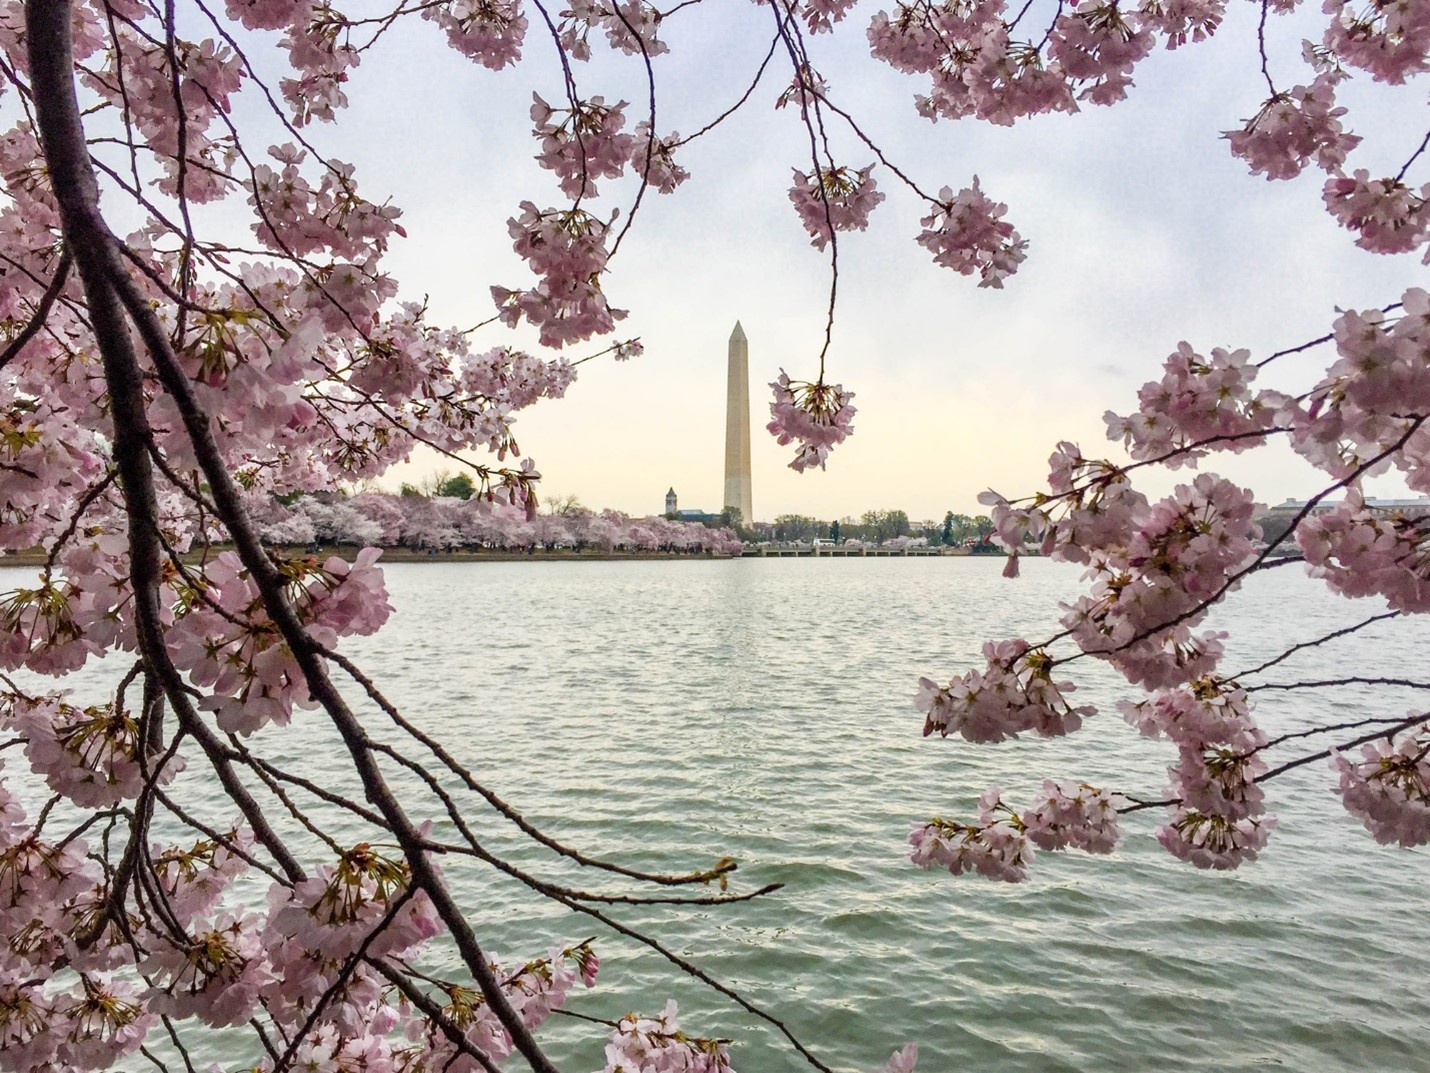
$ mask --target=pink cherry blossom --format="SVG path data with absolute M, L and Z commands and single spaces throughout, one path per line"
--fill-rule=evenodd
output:
M 1072 683 L 1052 681 L 1053 662 L 1043 650 L 1033 649 L 1021 638 L 997 643 L 989 642 L 982 648 L 988 664 L 983 671 L 971 670 L 943 687 L 924 677 L 914 706 L 925 713 L 924 736 L 936 731 L 944 738 L 955 732 L 970 742 L 997 742 L 1032 731 L 1043 737 L 1063 736 L 1078 729 L 1084 718 L 1095 713 L 1093 706 L 1071 707 L 1065 696 L 1076 688 Z
M 1426 210 L 1426 200 L 1430 193 L 1430 183 L 1417 191 L 1395 178 L 1371 180 L 1366 169 L 1358 169 L 1349 177 L 1333 177 L 1325 184 L 1323 197 L 1328 210 L 1344 227 L 1357 233 L 1356 246 L 1378 253 L 1400 253 L 1412 251 L 1425 242 L 1430 224 L 1430 210 Z
M 53 1060 L 58 1044 L 56 1005 L 61 999 L 47 996 L 41 979 L 34 978 L 27 973 L 17 973 L 0 970 L 0 1061 L 6 1062 L 6 1068 L 17 1070 L 40 1070 Z
M 1020 820 L 1029 839 L 1042 850 L 1057 850 L 1069 847 L 1100 854 L 1110 853 L 1120 839 L 1117 808 L 1110 793 L 1084 784 L 1068 788 L 1051 780 L 1044 780 L 1042 791 L 1033 799 L 1031 806 L 1020 814 Z
M 1164 459 L 1170 468 L 1193 464 L 1209 450 L 1196 445 L 1216 439 L 1215 449 L 1241 452 L 1265 442 L 1256 434 L 1271 426 L 1275 413 L 1273 405 L 1251 386 L 1259 373 L 1247 350 L 1213 349 L 1209 358 L 1197 353 L 1190 344 L 1183 341 L 1165 361 L 1163 379 L 1145 384 L 1138 393 L 1139 410 L 1123 417 L 1110 411 L 1104 416 L 1109 439 L 1123 441 L 1134 460 Z
M 1264 791 L 1255 780 L 1268 769 L 1265 761 L 1257 752 L 1249 755 L 1230 748 L 1183 744 L 1179 751 L 1179 763 L 1168 770 L 1171 777 L 1168 793 L 1182 802 L 1183 806 L 1208 817 L 1237 821 L 1260 816 L 1264 811 Z
M 251 1017 L 274 979 L 263 939 L 260 918 L 250 914 L 239 916 L 224 914 L 207 929 L 200 928 L 187 938 L 157 937 L 142 967 L 155 981 L 146 998 L 150 1010 L 177 1018 L 196 1017 L 215 1028 L 239 1024 Z
M 1165 737 L 1183 747 L 1202 747 L 1212 745 L 1225 745 L 1237 753 L 1247 753 L 1265 744 L 1266 738 L 1254 722 L 1245 690 L 1208 674 L 1175 689 L 1158 691 L 1145 700 L 1120 702 L 1125 720 L 1151 739 Z
M 155 845 L 150 854 L 152 870 L 167 909 L 177 923 L 187 927 L 197 918 L 210 916 L 233 881 L 249 869 L 243 855 L 252 847 L 252 835 L 244 829 L 232 829 L 223 842 L 203 839 L 186 848 Z
M 1430 764 L 1427 760 L 1427 743 L 1430 739 L 1430 725 L 1419 725 L 1393 738 L 1383 738 L 1361 746 L 1361 760 L 1348 759 L 1344 754 L 1334 753 L 1330 763 L 1339 775 L 1339 785 L 1335 788 L 1347 810 L 1360 819 L 1377 843 L 1410 847 L 1430 843 Z
M 675 1002 L 670 1000 L 660 1016 L 651 1018 L 631 1013 L 622 1018 L 610 1035 L 606 1048 L 606 1064 L 603 1073 L 733 1073 L 724 1043 L 717 1040 L 694 1037 L 680 1030 Z
M 1000 219 L 1008 209 L 984 196 L 976 176 L 971 187 L 963 189 L 956 196 L 948 186 L 942 189 L 934 212 L 922 219 L 924 229 L 916 241 L 932 253 L 936 263 L 966 275 L 980 276 L 979 286 L 1001 288 L 1003 279 L 1013 274 L 1024 259 L 1027 244 L 1010 225 Z
M 1326 513 L 1305 520 L 1295 536 L 1314 575 L 1323 578 L 1332 589 L 1350 597 L 1382 595 L 1394 609 L 1411 612 L 1430 611 L 1430 577 L 1425 554 L 1430 545 L 1430 536 L 1419 520 L 1389 516 L 1367 509 L 1355 498 L 1350 498 L 1343 504 Z
M 850 403 L 855 394 L 844 390 L 842 386 L 791 381 L 783 369 L 777 381 L 770 383 L 775 399 L 770 405 L 772 419 L 766 427 L 782 447 L 798 441 L 799 447 L 790 467 L 800 472 L 816 464 L 822 469 L 831 449 L 844 441 L 852 432 L 852 419 L 858 411 Z
M 1225 0 L 1164 0 L 1160 3 L 1143 5 L 1139 12 L 1143 24 L 1164 34 L 1169 49 L 1175 49 L 1189 42 L 1195 43 L 1203 40 L 1215 33 L 1225 14 Z
M 642 175 L 652 188 L 663 194 L 670 194 L 689 177 L 689 173 L 681 166 L 675 163 L 673 154 L 680 141 L 679 133 L 673 132 L 664 138 L 652 135 L 649 121 L 643 121 L 636 125 L 631 144 L 629 164 L 636 173 Z
M 540 163 L 557 174 L 563 193 L 575 199 L 597 195 L 596 179 L 622 175 L 636 148 L 636 138 L 620 132 L 624 126 L 626 101 L 607 106 L 602 96 L 574 102 L 570 108 L 554 108 L 537 94 L 533 94 L 531 113 L 535 135 L 540 139 L 542 148 L 537 158 Z
M 1172 812 L 1169 822 L 1155 829 L 1157 840 L 1175 856 L 1203 869 L 1228 870 L 1248 861 L 1254 861 L 1266 846 L 1270 831 L 1277 824 L 1274 817 L 1235 820 L 1204 814 L 1192 809 L 1176 808 Z
M 451 0 L 442 3 L 423 7 L 422 16 L 436 23 L 445 31 L 449 43 L 453 49 L 491 70 L 501 70 L 513 64 L 520 58 L 528 21 L 522 12 L 519 0 Z
M 54 1017 L 55 1057 L 58 1062 L 79 1069 L 103 1069 L 139 1051 L 149 1033 L 160 1022 L 157 1014 L 144 1008 L 132 983 L 119 979 L 102 980 L 82 975 L 69 993 L 59 996 L 53 1007 Z
M 812 236 L 811 245 L 824 250 L 834 231 L 863 230 L 867 228 L 869 212 L 885 198 L 877 189 L 871 166 L 855 171 L 845 168 L 818 168 L 813 175 L 794 170 L 794 183 L 788 194 L 806 230 Z
M 1150 52 L 1154 44 L 1154 35 L 1146 28 L 1135 28 L 1116 4 L 1101 4 L 1088 0 L 1078 5 L 1075 12 L 1058 18 L 1049 37 L 1048 52 L 1064 75 L 1075 82 L 1084 84 L 1077 94 L 1078 99 L 1101 105 L 1111 104 L 1124 98 L 1132 83 L 1130 75 L 1134 66 Z
M 910 834 L 910 861 L 925 870 L 942 865 L 954 876 L 971 873 L 1006 882 L 1021 882 L 1027 878 L 1027 870 L 1036 853 L 1015 813 L 1003 804 L 997 788 L 991 788 L 980 797 L 977 821 L 969 823 L 934 818 L 925 824 L 916 824 Z
M 918 1049 L 916 1044 L 910 1043 L 893 1054 L 886 1064 L 882 1067 L 879 1073 L 913 1073 L 917 1061 Z
M 1347 110 L 1343 107 L 1335 107 L 1334 87 L 1340 78 L 1330 73 L 1321 73 L 1308 87 L 1299 85 L 1287 92 L 1277 93 L 1263 104 L 1257 114 L 1239 130 L 1222 133 L 1230 143 L 1233 154 L 1247 161 L 1253 174 L 1265 174 L 1268 180 L 1294 178 L 1312 159 L 1322 170 L 1334 173 L 1344 164 L 1347 155 L 1361 139 L 1342 130 L 1340 120 Z
M 84 808 L 102 807 L 137 797 L 143 784 L 138 722 L 129 711 L 115 711 L 113 703 L 81 709 L 64 702 L 58 695 L 37 698 L 16 697 L 11 708 L 13 725 L 27 736 L 26 756 L 35 772 L 43 775 L 49 787 Z M 156 785 L 168 784 L 182 767 L 182 761 L 170 761 L 161 772 L 157 767 L 160 756 L 152 751 L 144 760 Z
M 799 5 L 800 13 L 811 33 L 832 32 L 836 24 L 843 20 L 854 5 L 855 0 L 803 0 Z
M 542 345 L 558 347 L 612 331 L 615 322 L 624 318 L 627 312 L 609 307 L 599 282 L 608 256 L 603 242 L 610 226 L 580 209 L 538 211 L 533 203 L 522 202 L 522 215 L 507 222 L 516 250 L 542 279 L 534 289 L 518 292 L 497 286 L 491 289 L 503 323 L 513 326 L 525 319 L 540 328 Z
M 1421 3 L 1411 2 L 1376 4 L 1364 9 L 1354 8 L 1344 0 L 1325 0 L 1322 11 L 1333 17 L 1323 37 L 1325 46 L 1341 61 L 1370 73 L 1376 80 L 1396 84 L 1404 83 L 1407 78 L 1430 69 L 1430 16 Z
M 670 49 L 658 35 L 663 15 L 653 6 L 641 0 L 573 0 L 562 13 L 559 37 L 562 46 L 573 59 L 584 61 L 591 58 L 590 35 L 592 30 L 602 31 L 610 48 L 630 56 L 654 57 L 667 53 Z

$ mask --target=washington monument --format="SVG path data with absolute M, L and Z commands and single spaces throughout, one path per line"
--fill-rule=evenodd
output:
M 748 358 L 748 344 L 741 325 L 737 321 L 728 343 L 728 372 L 724 499 L 723 506 L 739 509 L 741 524 L 750 525 L 754 519 L 752 500 Z

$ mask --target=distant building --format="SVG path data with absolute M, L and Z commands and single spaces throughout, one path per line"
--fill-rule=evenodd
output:
M 699 509 L 679 509 L 677 495 L 672 486 L 668 491 L 665 498 L 665 516 L 683 522 L 692 522 L 706 524 L 718 523 L 721 515 L 711 514 Z
M 677 495 L 672 485 L 666 493 L 664 516 L 686 522 L 718 524 L 724 512 L 734 509 L 740 513 L 739 522 L 746 526 L 753 524 L 748 371 L 748 341 L 738 320 L 728 341 L 726 450 L 725 455 L 724 510 L 719 514 L 710 514 L 702 510 L 679 509 Z
M 1430 499 L 1425 498 L 1413 499 L 1383 499 L 1369 498 L 1364 501 L 1365 508 L 1372 511 L 1388 514 L 1400 514 L 1407 517 L 1418 517 L 1430 514 Z M 1300 501 L 1289 498 L 1282 503 L 1269 508 L 1270 515 L 1297 515 L 1307 508 L 1308 501 Z M 1309 513 L 1313 515 L 1324 514 L 1343 505 L 1343 500 L 1322 500 L 1311 507 Z

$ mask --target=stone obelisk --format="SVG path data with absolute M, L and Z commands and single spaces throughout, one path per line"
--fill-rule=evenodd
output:
M 724 498 L 723 506 L 739 509 L 742 524 L 750 525 L 753 521 L 750 438 L 748 343 L 738 320 L 729 339 Z

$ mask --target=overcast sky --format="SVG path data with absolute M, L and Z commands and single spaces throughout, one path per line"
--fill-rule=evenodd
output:
M 648 197 L 604 285 L 613 304 L 632 311 L 620 334 L 642 336 L 648 354 L 632 363 L 591 362 L 567 397 L 522 415 L 517 435 L 544 475 L 545 493 L 639 514 L 658 512 L 671 485 L 684 507 L 721 508 L 726 342 L 737 319 L 749 335 L 755 517 L 794 512 L 830 517 L 901 507 L 915 519 L 977 509 L 976 494 L 990 485 L 1011 496 L 1040 488 L 1050 448 L 1063 437 L 1104 454 L 1102 412 L 1131 410 L 1136 390 L 1181 338 L 1202 349 L 1231 344 L 1262 354 L 1322 335 L 1339 307 L 1381 306 L 1424 278 L 1418 261 L 1362 254 L 1321 208 L 1319 171 L 1284 184 L 1251 177 L 1219 137 L 1262 103 L 1252 5 L 1234 5 L 1216 40 L 1146 60 L 1127 103 L 998 128 L 972 121 L 932 124 L 913 113 L 912 96 L 924 86 L 869 59 L 863 30 L 876 6 L 860 5 L 838 35 L 809 42 L 834 96 L 925 189 L 965 186 L 975 173 L 1030 244 L 1028 260 L 1000 292 L 938 267 L 914 241 L 924 209 L 885 172 L 875 172 L 888 200 L 873 214 L 869 231 L 842 237 L 840 301 L 829 375 L 856 393 L 855 435 L 831 455 L 828 472 L 797 474 L 786 467 L 792 452 L 767 436 L 768 383 L 784 368 L 797 379 L 813 376 L 826 310 L 828 261 L 810 245 L 787 198 L 791 167 L 803 165 L 798 117 L 772 107 L 790 72 L 775 67 L 743 113 L 681 152 L 692 178 L 672 197 Z M 433 319 L 467 325 L 492 314 L 489 285 L 526 286 L 531 279 L 510 248 L 505 222 L 521 200 L 560 204 L 554 176 L 536 167 L 528 113 L 531 91 L 559 100 L 559 71 L 550 41 L 533 30 L 520 66 L 494 75 L 444 50 L 432 26 L 414 23 L 367 57 L 347 87 L 354 105 L 340 127 L 316 128 L 312 136 L 335 156 L 355 162 L 364 195 L 400 204 L 409 236 L 388 258 L 406 297 L 430 296 Z M 657 60 L 659 132 L 696 130 L 737 98 L 769 44 L 770 10 L 751 4 L 723 2 L 668 30 L 672 53 Z M 1348 164 L 1392 175 L 1424 136 L 1421 90 L 1391 92 L 1357 82 L 1345 92 L 1351 128 L 1366 138 Z M 1268 501 L 1315 492 L 1314 475 L 1280 449 L 1222 466 Z M 1304 80 L 1299 42 L 1322 16 L 1314 11 L 1273 23 L 1272 72 L 1285 87 Z M 584 95 L 644 100 L 643 70 L 631 61 L 575 68 Z M 1302 386 L 1326 353 L 1284 370 L 1277 386 Z M 834 141 L 844 163 L 863 167 L 872 156 L 841 134 Z M 624 204 L 632 188 L 605 182 L 601 204 Z M 493 346 L 513 338 L 495 327 L 485 337 Z

